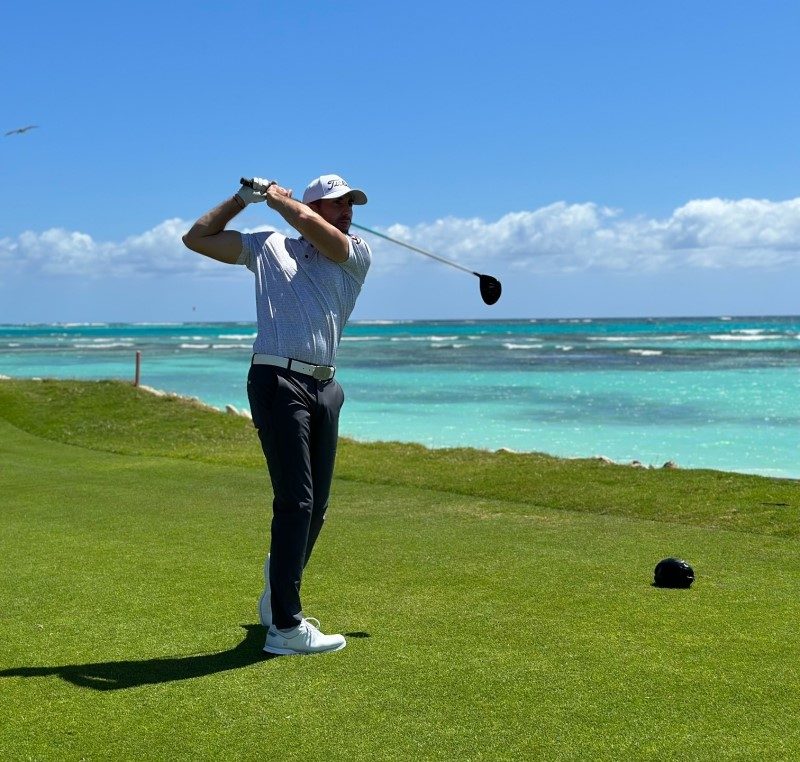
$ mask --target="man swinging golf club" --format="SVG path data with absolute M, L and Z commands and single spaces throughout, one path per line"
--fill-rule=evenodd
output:
M 228 199 L 198 219 L 182 239 L 189 249 L 224 263 L 244 265 L 255 274 L 257 330 L 247 384 L 251 412 L 265 456 L 274 493 L 270 548 L 265 564 L 265 589 L 259 604 L 261 622 L 268 628 L 264 651 L 275 654 L 298 654 L 340 650 L 347 644 L 343 635 L 325 635 L 303 614 L 300 597 L 302 575 L 321 530 L 327 510 L 338 437 L 338 417 L 345 396 L 335 377 L 335 357 L 342 331 L 354 307 L 371 262 L 371 250 L 363 240 L 349 234 L 353 205 L 367 204 L 367 196 L 337 175 L 323 175 L 308 184 L 301 203 L 291 197 L 293 192 L 274 182 L 255 178 Z M 296 239 L 273 232 L 244 234 L 225 227 L 247 205 L 264 201 L 300 234 Z

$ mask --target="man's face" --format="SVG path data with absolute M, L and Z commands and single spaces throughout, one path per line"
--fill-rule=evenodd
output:
M 351 196 L 346 195 L 335 199 L 323 199 L 315 203 L 314 208 L 326 221 L 344 233 L 348 234 L 352 218 L 352 213 L 353 201 Z

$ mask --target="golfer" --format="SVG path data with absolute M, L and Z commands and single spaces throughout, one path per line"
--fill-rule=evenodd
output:
M 342 634 L 324 635 L 303 613 L 300 596 L 302 575 L 321 530 L 327 511 L 338 437 L 338 417 L 345 395 L 334 377 L 336 352 L 344 326 L 354 307 L 371 262 L 371 251 L 364 241 L 349 234 L 353 205 L 367 204 L 365 192 L 351 188 L 339 175 L 323 175 L 308 184 L 301 203 L 293 198 L 291 191 L 274 182 L 255 178 L 254 189 L 243 185 L 237 193 L 198 219 L 182 239 L 187 248 L 224 263 L 243 265 L 254 273 L 258 329 L 247 385 L 252 416 L 266 460 L 274 494 L 270 549 L 265 562 L 265 589 L 259 602 L 260 619 L 268 629 L 264 651 L 276 654 L 297 654 L 339 650 L 347 644 Z M 225 227 L 247 204 L 265 202 L 299 233 L 297 238 L 270 232 L 246 234 Z

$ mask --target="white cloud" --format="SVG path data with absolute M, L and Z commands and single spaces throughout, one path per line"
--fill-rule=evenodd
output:
M 0 241 L 0 262 L 19 271 L 27 271 L 51 275 L 108 276 L 127 276 L 140 272 L 172 272 L 194 268 L 180 260 L 189 258 L 181 255 L 182 246 L 180 238 L 186 227 L 180 220 L 171 219 L 140 235 L 130 237 L 120 242 L 97 241 L 85 233 L 57 228 L 53 228 L 40 233 L 25 231 L 14 240 L 7 238 Z
M 561 273 L 598 269 L 616 271 L 653 272 L 686 268 L 776 268 L 800 263 L 800 198 L 781 202 L 751 199 L 731 200 L 716 199 L 694 200 L 677 209 L 668 219 L 626 218 L 618 211 L 591 203 L 577 204 L 557 203 L 535 210 L 509 213 L 496 220 L 446 218 L 414 226 L 394 225 L 385 230 L 386 234 L 474 269 Z M 40 233 L 25 232 L 14 238 L 0 238 L 0 272 L 12 270 L 50 275 L 116 276 L 185 274 L 223 276 L 231 269 L 185 250 L 180 239 L 190 223 L 174 217 L 151 229 L 118 242 L 96 241 L 87 233 L 54 228 Z M 420 256 L 385 241 L 371 237 L 377 272 L 418 260 Z
M 55 228 L 39 233 L 25 231 L 15 239 L 7 238 L 0 239 L 0 270 L 36 273 L 51 276 L 74 275 L 92 277 L 125 277 L 147 275 L 156 276 L 185 274 L 208 275 L 219 278 L 231 274 L 228 268 L 206 257 L 190 252 L 180 239 L 192 223 L 173 217 L 142 233 L 119 241 L 96 241 L 86 233 Z
M 778 202 L 748 199 L 738 200 L 707 199 L 691 201 L 664 220 L 641 217 L 624 219 L 619 211 L 589 203 L 571 205 L 559 202 L 537 210 L 510 213 L 495 221 L 446 219 L 413 227 L 393 226 L 387 234 L 471 267 L 479 267 L 488 263 L 505 264 L 508 269 L 538 272 L 573 272 L 592 268 L 649 272 L 687 267 L 709 268 L 732 267 L 777 267 L 800 263 L 800 199 Z

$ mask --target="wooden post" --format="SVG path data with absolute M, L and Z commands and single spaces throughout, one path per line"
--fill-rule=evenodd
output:
M 141 351 L 137 350 L 135 354 L 135 371 L 134 386 L 138 388 L 140 380 L 141 358 Z

